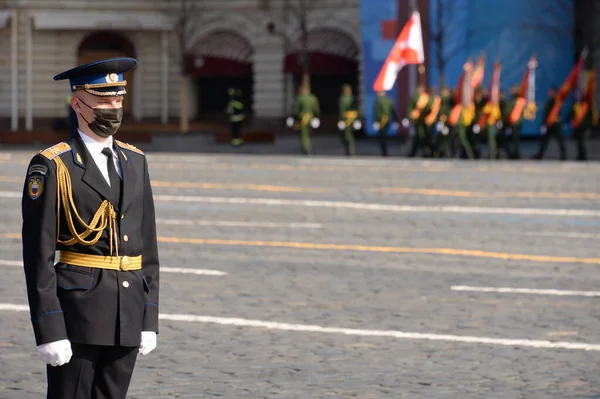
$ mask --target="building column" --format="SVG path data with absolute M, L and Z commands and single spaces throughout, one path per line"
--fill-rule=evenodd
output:
M 169 35 L 169 31 L 161 31 L 161 66 L 160 70 L 161 76 L 160 75 L 161 89 L 161 123 L 165 124 L 168 123 L 169 111 L 169 97 L 168 93 L 169 73 L 169 53 L 168 49 Z
M 32 20 L 31 15 L 27 14 L 25 20 L 25 63 L 26 61 L 25 68 L 26 77 L 25 84 L 25 127 L 27 131 L 31 131 L 33 127 L 32 80 L 33 79 L 32 72 Z
M 18 11 L 14 10 L 11 17 L 11 131 L 17 131 L 19 123 L 18 116 L 19 111 L 18 96 Z
M 283 65 L 285 56 L 282 41 L 274 38 L 266 40 L 254 49 L 253 62 L 254 94 L 253 103 L 254 113 L 257 118 L 279 118 L 285 116 L 289 111 L 284 110 L 285 103 L 284 92 L 285 78 L 283 70 Z

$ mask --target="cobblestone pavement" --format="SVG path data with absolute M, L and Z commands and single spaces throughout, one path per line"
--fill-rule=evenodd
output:
M 150 355 L 139 359 L 128 398 L 600 398 L 600 313 L 597 296 L 456 291 L 455 286 L 527 288 L 600 292 L 600 190 L 599 163 L 410 161 L 399 159 L 209 155 L 153 153 L 148 155 L 154 183 L 162 264 L 161 309 L 163 316 L 158 348 Z M 26 165 L 33 151 L 0 152 L 0 268 L 4 273 L 0 289 L 0 304 L 27 304 L 20 258 L 20 193 Z M 37 358 L 27 312 L 0 310 L 0 399 L 26 399 L 44 397 L 45 368 Z M 555 349 L 539 341 L 571 343 Z M 189 274 L 173 268 L 187 268 L 211 274 Z

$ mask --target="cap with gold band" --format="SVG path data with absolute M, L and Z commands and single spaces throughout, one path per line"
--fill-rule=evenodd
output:
M 94 95 L 101 96 L 118 96 L 126 94 L 126 88 L 127 82 L 122 75 L 137 66 L 137 59 L 126 57 L 122 57 L 96 61 L 71 69 L 55 76 L 53 80 L 62 80 L 69 79 L 70 88 L 72 92 L 82 90 Z

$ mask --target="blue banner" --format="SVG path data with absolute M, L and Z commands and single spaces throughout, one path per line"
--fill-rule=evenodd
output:
M 539 64 L 536 74 L 536 103 L 538 111 L 534 121 L 524 121 L 522 135 L 538 135 L 549 87 L 559 87 L 568 75 L 575 62 L 575 38 L 573 34 L 575 27 L 574 0 L 564 0 L 543 1 L 535 0 L 479 0 L 475 1 L 461 0 L 430 0 L 430 41 L 429 56 L 427 61 L 431 86 L 438 87 L 440 83 L 438 63 L 439 59 L 437 36 L 441 31 L 443 42 L 442 60 L 445 65 L 443 73 L 446 84 L 455 89 L 464 63 L 469 58 L 474 61 L 481 54 L 486 54 L 486 68 L 483 86 L 489 88 L 493 65 L 496 60 L 502 62 L 501 87 L 510 98 L 509 90 L 512 85 L 520 85 L 529 59 L 535 53 Z M 564 122 L 571 105 L 569 101 L 562 109 Z M 439 14 L 443 18 L 438 21 Z M 567 127 L 566 132 L 572 130 Z
M 364 113 L 366 125 L 364 128 L 368 135 L 376 134 L 372 127 L 374 120 L 373 111 L 376 98 L 376 94 L 373 90 L 372 87 L 378 74 L 394 44 L 396 38 L 390 39 L 384 38 L 384 27 L 387 22 L 388 26 L 396 21 L 398 12 L 397 5 L 397 0 L 361 0 L 360 5 L 361 15 L 361 26 L 363 57 Z M 396 86 L 388 93 L 396 105 Z M 395 134 L 391 132 L 388 134 Z

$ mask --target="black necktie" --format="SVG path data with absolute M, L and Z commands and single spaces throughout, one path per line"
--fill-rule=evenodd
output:
M 110 182 L 111 190 L 113 194 L 112 202 L 116 209 L 117 207 L 118 209 L 121 195 L 121 180 L 116 171 L 115 164 L 113 158 L 113 154 L 110 148 L 106 147 L 102 150 L 102 154 L 106 155 L 108 159 L 107 160 L 108 173 Z

